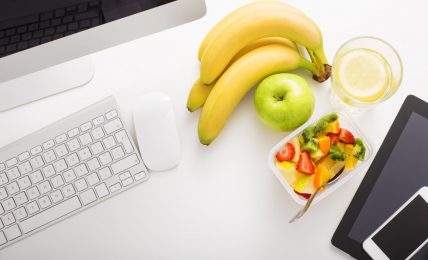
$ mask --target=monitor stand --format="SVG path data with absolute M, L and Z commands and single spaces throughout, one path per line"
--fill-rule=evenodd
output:
M 0 83 L 0 111 L 4 111 L 58 93 L 87 84 L 93 78 L 95 70 L 90 57 L 83 57 L 60 64 L 8 81 Z

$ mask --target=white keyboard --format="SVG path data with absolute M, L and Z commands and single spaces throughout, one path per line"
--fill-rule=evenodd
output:
M 114 98 L 110 97 L 7 146 L 0 150 L 0 249 L 1 249 L 67 217 L 92 206 L 114 195 L 148 179 L 149 175 L 132 139 L 124 127 L 123 123 L 119 116 Z

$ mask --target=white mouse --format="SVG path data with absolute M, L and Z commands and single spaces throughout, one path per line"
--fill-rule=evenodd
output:
M 170 99 L 167 95 L 161 92 L 154 92 L 142 96 L 138 98 L 134 107 L 134 123 L 138 142 L 142 158 L 146 166 L 153 171 L 163 171 L 174 167 L 178 165 L 180 160 L 180 145 L 174 112 Z

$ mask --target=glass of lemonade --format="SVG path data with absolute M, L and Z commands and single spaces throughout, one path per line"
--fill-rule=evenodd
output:
M 349 109 L 363 110 L 388 99 L 395 93 L 401 84 L 403 71 L 401 59 L 396 50 L 388 43 L 381 39 L 374 37 L 356 37 L 344 43 L 337 52 L 333 61 L 332 76 L 332 87 L 333 97 L 350 106 Z

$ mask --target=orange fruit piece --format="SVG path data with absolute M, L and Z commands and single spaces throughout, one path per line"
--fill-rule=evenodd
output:
M 322 164 L 319 164 L 316 169 L 315 175 L 314 178 L 314 187 L 317 189 L 325 184 L 331 179 L 332 175 L 330 171 Z
M 326 136 L 322 136 L 318 138 L 319 143 L 319 147 L 323 154 L 326 155 L 329 153 L 330 147 L 330 137 Z

